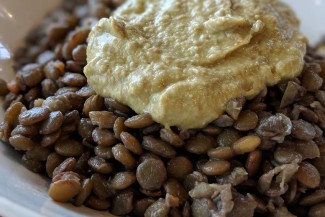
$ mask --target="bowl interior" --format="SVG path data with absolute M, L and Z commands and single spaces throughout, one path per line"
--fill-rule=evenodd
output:
M 49 180 L 29 171 L 20 164 L 20 155 L 4 145 L 0 145 L 0 215 L 9 216 L 67 216 L 71 217 L 88 216 L 111 216 L 106 212 L 97 212 L 84 207 L 78 208 L 68 204 L 62 204 L 53 202 L 47 195 L 47 191 L 49 184 Z M 3 28 L 0 34 L 0 77 L 8 81 L 12 78 L 14 74 L 11 68 L 12 60 L 11 62 L 12 53 L 21 43 L 23 38 L 32 27 L 39 22 L 46 13 L 57 6 L 60 0 L 27 0 L 23 1 L 17 0 L 1 0 L 0 5 L 0 26 Z M 301 28 L 304 34 L 308 36 L 311 44 L 314 44 L 322 38 L 325 34 L 325 25 L 322 24 L 325 19 L 325 0 L 283 0 L 290 5 L 297 13 L 301 21 Z M 3 112 L 0 108 L 0 120 L 3 120 Z

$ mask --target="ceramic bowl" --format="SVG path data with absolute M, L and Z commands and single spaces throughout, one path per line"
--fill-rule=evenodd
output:
M 49 184 L 49 180 L 31 172 L 21 165 L 19 155 L 4 145 L 0 143 L 0 216 L 9 217 L 19 217 L 23 216 L 34 217 L 46 216 L 51 217 L 63 216 L 68 217 L 93 216 L 109 216 L 108 212 L 99 212 L 83 207 L 75 207 L 69 204 L 54 203 L 48 196 L 47 191 Z M 61 0 L 0 0 L 0 77 L 9 81 L 13 76 L 13 72 L 11 68 L 11 61 L 12 51 L 21 45 L 22 40 L 29 30 L 38 23 L 47 12 L 55 8 Z M 285 0 L 296 12 L 301 21 L 301 31 L 308 36 L 311 44 L 315 44 L 322 36 L 325 36 L 325 26 L 323 22 L 325 19 L 325 0 Z M 3 111 L 0 111 L 0 120 L 3 120 Z

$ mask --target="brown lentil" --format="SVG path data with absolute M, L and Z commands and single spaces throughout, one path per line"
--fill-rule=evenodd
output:
M 302 86 L 306 88 L 307 91 L 314 92 L 318 90 L 322 85 L 323 84 L 323 80 L 319 75 L 318 73 L 312 71 L 308 73 L 306 73 L 304 74 L 302 80 Z
M 40 134 L 50 134 L 55 132 L 59 130 L 62 125 L 64 118 L 63 114 L 59 111 L 55 111 L 57 112 L 51 112 L 47 120 L 42 123 L 40 130 Z
M 315 188 L 319 186 L 320 182 L 320 175 L 317 169 L 311 164 L 306 162 L 302 162 L 299 166 L 300 166 L 296 175 L 297 180 L 303 185 L 309 188 Z
M 176 208 L 172 208 L 169 213 L 171 217 L 182 217 L 183 216 L 182 213 L 181 209 Z
M 8 124 L 8 123 L 4 122 L 0 124 L 0 140 L 3 142 L 7 143 L 9 142 L 9 138 L 11 133 L 10 131 L 12 127 Z
M 76 96 L 72 93 L 67 93 L 65 94 L 56 96 L 52 96 L 45 99 L 42 105 L 47 107 L 52 111 L 61 111 L 63 114 L 69 111 L 71 111 L 76 102 L 75 102 L 72 104 L 73 103 L 68 100 L 73 98 Z M 79 108 L 79 103 L 82 101 L 78 102 L 76 103 L 78 103 L 76 107 L 78 106 Z M 75 98 L 77 100 L 83 100 L 81 99 Z
M 63 39 L 65 37 L 69 30 L 69 26 L 63 23 L 55 23 L 51 25 L 50 25 L 46 33 L 48 38 L 51 43 L 56 43 Z
M 13 103 L 6 111 L 4 117 L 4 123 L 6 123 L 10 125 L 10 126 L 14 126 L 18 124 L 18 117 L 21 111 L 26 109 L 24 105 L 20 102 L 15 102 L 17 103 Z
M 207 183 L 208 181 L 208 180 L 207 176 L 204 175 L 199 172 L 195 171 L 191 174 L 187 175 L 183 183 L 185 188 L 186 188 L 187 191 L 189 191 L 195 187 L 196 183 L 203 182 Z
M 4 96 L 8 94 L 9 93 L 9 89 L 8 89 L 6 81 L 2 79 L 0 79 L 0 96 Z
M 220 116 L 213 122 L 217 127 L 224 128 L 233 126 L 234 122 L 234 119 L 229 116 L 225 114 Z
M 323 189 L 319 190 L 317 190 L 314 192 L 305 196 L 301 199 L 299 204 L 303 206 L 311 206 L 319 203 L 325 201 L 325 190 Z
M 53 173 L 56 167 L 57 167 L 64 161 L 64 157 L 54 152 L 50 154 L 47 159 L 46 164 L 46 171 L 48 175 L 48 176 L 52 178 L 53 177 Z
M 112 148 L 112 152 L 115 159 L 126 167 L 129 168 L 133 168 L 135 167 L 137 162 L 130 152 L 121 144 L 117 144 Z
M 325 91 L 323 90 L 318 90 L 315 95 L 318 101 L 324 106 L 325 104 Z
M 94 149 L 95 154 L 100 157 L 104 159 L 110 159 L 114 158 L 112 150 L 112 147 L 96 146 Z
M 231 166 L 229 162 L 228 161 L 220 160 L 211 160 L 207 162 L 202 166 L 202 169 L 203 173 L 209 176 L 223 175 L 224 174 L 229 170 Z
M 78 126 L 78 131 L 79 135 L 83 138 L 88 139 L 92 138 L 92 134 L 93 130 L 97 127 L 95 126 L 94 126 L 89 118 L 82 118 L 81 117 L 80 122 Z
M 58 131 L 48 135 L 44 135 L 41 140 L 40 144 L 42 145 L 40 146 L 47 147 L 52 145 L 60 138 L 61 134 L 61 130 L 58 130 Z
M 225 160 L 231 159 L 234 155 L 234 152 L 232 148 L 230 147 L 216 147 L 218 148 L 210 149 L 207 153 L 210 158 L 213 158 Z
M 156 133 L 162 128 L 161 124 L 155 123 L 156 124 L 152 124 L 152 125 L 141 130 L 143 135 L 148 135 Z
M 291 135 L 296 138 L 302 140 L 307 140 L 307 141 L 311 140 L 315 137 L 316 133 L 315 129 L 312 124 L 309 123 L 303 120 L 298 120 L 296 121 L 292 121 L 293 128 L 292 129 Z
M 102 111 L 92 111 L 88 113 L 93 125 L 96 125 L 100 127 L 98 128 L 103 128 L 112 129 L 117 118 L 112 112 Z
M 80 173 L 82 175 L 84 175 L 88 173 L 89 169 L 88 161 L 91 156 L 90 157 L 90 152 L 88 151 L 80 155 L 77 161 L 77 163 L 74 169 L 74 171 Z
M 41 83 L 42 89 L 42 93 L 44 97 L 47 97 L 55 95 L 55 94 L 58 90 L 58 88 L 56 84 L 53 80 L 49 79 L 44 79 Z
M 89 117 L 89 113 L 92 111 L 101 111 L 104 107 L 104 102 L 102 97 L 98 95 L 95 95 L 91 96 L 85 101 L 84 106 L 82 111 L 85 116 Z
M 5 97 L 3 101 L 3 105 L 2 106 L 5 110 L 10 107 L 13 103 L 20 102 L 24 101 L 23 100 L 23 96 L 20 94 L 16 94 L 9 92 L 11 93 L 8 93 Z
M 274 153 L 274 159 L 279 163 L 283 164 L 290 163 L 294 161 L 300 162 L 302 160 L 302 156 L 299 153 L 292 149 L 284 148 L 279 147 L 279 148 L 276 149 Z
M 252 111 L 248 110 L 244 110 L 246 111 L 242 111 L 239 115 L 238 118 L 234 124 L 234 128 L 240 131 L 248 131 L 256 128 L 256 127 L 258 123 L 258 117 L 256 113 Z
M 68 201 L 77 195 L 78 195 L 81 190 L 81 186 L 80 179 L 78 175 L 78 174 L 71 172 L 62 172 L 64 173 L 60 173 L 54 177 L 51 184 L 49 188 L 49 196 L 54 200 L 58 202 L 66 202 Z
M 31 139 L 25 136 L 21 135 L 17 134 L 19 135 L 15 135 L 9 138 L 9 142 L 16 150 L 21 151 L 27 151 L 31 150 L 36 146 L 37 146 L 36 142 L 35 142 Z
M 88 163 L 91 169 L 96 172 L 102 174 L 109 174 L 113 172 L 113 167 L 110 163 L 106 162 L 106 160 L 97 156 L 95 157 L 93 157 L 88 160 Z
M 299 97 L 299 92 L 303 91 L 303 87 L 300 86 L 300 85 L 293 81 L 289 81 L 286 88 L 281 101 L 280 108 L 284 108 L 295 102 L 295 101 L 298 95 Z
M 28 136 L 32 136 L 30 137 L 38 135 L 39 131 L 39 126 L 37 125 L 32 125 L 26 126 L 22 125 L 18 125 L 12 130 L 10 135 L 12 136 L 22 134 L 20 135 Z
M 55 96 L 58 96 L 70 93 L 76 93 L 78 91 L 78 87 L 62 87 L 60 88 L 55 92 Z M 62 78 L 61 77 L 59 81 L 62 82 Z
M 219 146 L 224 147 L 232 146 L 234 142 L 241 138 L 241 137 L 240 133 L 236 130 L 230 129 L 226 129 L 220 133 L 217 138 L 217 142 Z
M 120 138 L 126 148 L 130 151 L 135 154 L 140 155 L 143 153 L 142 147 L 140 143 L 137 139 L 136 137 L 132 136 L 133 135 L 127 132 L 123 132 L 120 134 Z
M 65 66 L 63 62 L 56 60 L 58 61 L 51 61 L 46 64 L 44 68 L 44 71 L 45 77 L 50 79 L 54 81 L 58 79 L 60 76 L 64 74 L 64 72 Z
M 55 177 L 57 175 L 62 172 L 66 172 L 71 171 L 75 168 L 77 162 L 76 159 L 71 157 L 66 159 L 54 169 L 53 173 L 53 177 Z
M 311 207 L 308 213 L 308 217 L 323 217 L 325 212 L 325 203 L 322 203 L 315 205 Z
M 164 185 L 165 192 L 171 195 L 172 195 L 177 198 L 180 205 L 184 205 L 189 198 L 188 192 L 185 189 L 177 180 L 173 179 L 168 179 L 166 183 Z
M 139 165 L 136 170 L 136 176 L 137 180 L 141 187 L 147 190 L 156 190 L 160 188 L 163 184 L 167 177 L 167 172 L 165 167 L 162 161 L 160 160 L 151 158 L 144 161 L 140 164 Z
M 113 128 L 114 134 L 116 138 L 120 139 L 120 134 L 125 131 L 127 131 L 127 127 L 124 124 L 124 123 L 126 119 L 123 117 L 119 117 L 115 120 Z
M 162 140 L 167 142 L 172 145 L 176 147 L 182 147 L 184 145 L 184 141 L 180 138 L 180 136 L 175 133 L 171 130 L 166 128 L 164 128 L 160 130 L 160 137 Z
M 213 148 L 214 148 L 214 142 L 213 138 L 202 134 L 199 134 L 193 137 L 188 140 L 185 147 L 188 152 L 196 154 L 203 154 L 207 152 L 209 150 Z
M 92 133 L 92 137 L 94 141 L 95 142 L 99 145 L 104 146 L 106 147 L 111 146 L 117 143 L 117 141 L 112 132 L 108 130 L 104 129 L 97 128 L 95 129 L 94 129 Z
M 137 115 L 127 119 L 128 120 L 125 120 L 124 124 L 126 127 L 138 129 L 139 128 L 143 128 L 151 125 L 153 122 L 151 115 L 144 113 L 146 114 Z
M 17 78 L 19 79 L 21 83 L 29 87 L 31 87 L 35 86 L 41 82 L 44 77 L 44 72 L 43 74 L 42 66 L 38 64 L 29 64 L 25 66 L 17 73 Z
M 28 151 L 26 151 L 25 155 L 27 159 L 29 159 L 39 161 L 46 161 L 48 156 L 52 153 L 51 152 L 50 148 L 39 146 L 37 146 L 32 149 Z
M 120 173 L 116 173 L 111 181 L 111 184 L 114 189 L 118 190 L 122 190 L 127 188 L 132 185 L 132 184 L 136 182 L 136 177 L 135 173 L 131 172 L 118 172 Z
M 195 164 L 194 166 L 194 170 L 201 172 L 202 172 L 202 169 L 205 164 L 209 161 L 207 158 L 203 158 L 203 157 L 199 159 L 198 159 Z
M 184 180 L 186 176 L 192 173 L 194 169 L 192 164 L 190 160 L 187 158 L 183 156 L 179 156 L 169 160 L 169 161 L 167 165 L 167 172 L 170 177 L 175 178 L 179 180 Z
M 208 135 L 213 136 L 219 135 L 221 133 L 222 129 L 216 126 L 212 125 L 209 125 L 205 127 L 202 130 L 202 132 Z
M 29 110 L 25 111 L 20 114 L 18 118 L 19 119 L 19 123 L 23 125 L 32 125 L 40 122 L 47 119 L 49 117 L 50 113 L 49 109 L 45 107 L 36 107 Z
M 101 199 L 105 199 L 113 197 L 116 193 L 115 191 L 110 184 L 107 178 L 103 175 L 96 173 L 94 173 L 91 177 L 91 179 L 93 183 L 93 192 L 97 197 Z
M 44 170 L 44 164 L 41 162 L 36 160 L 30 159 L 27 158 L 26 155 L 23 155 L 22 158 L 22 162 L 25 167 L 31 171 L 35 173 L 42 173 Z
M 120 111 L 124 113 L 128 113 L 132 111 L 129 107 L 120 103 L 112 98 L 105 98 L 104 101 L 105 105 L 107 109 L 111 109 Z
M 83 151 L 83 147 L 81 143 L 76 140 L 68 139 L 64 139 L 66 140 L 60 140 L 55 143 L 55 151 L 59 154 L 66 157 L 72 157 L 80 155 Z
M 88 86 L 85 86 L 78 90 L 76 93 L 77 94 L 82 97 L 88 98 L 93 95 L 95 95 L 95 92 L 92 87 L 87 85 Z
M 319 119 L 316 113 L 310 109 L 306 108 L 302 110 L 300 114 L 302 118 L 303 119 L 311 123 L 316 123 L 320 120 Z
M 321 145 L 319 146 L 318 146 L 320 154 L 320 156 L 325 156 L 325 146 Z
M 76 46 L 73 50 L 72 53 L 73 61 L 74 59 L 77 63 L 84 64 L 86 63 L 86 52 L 87 46 L 84 44 Z
M 146 198 L 138 200 L 137 200 L 134 205 L 134 211 L 133 209 L 134 214 L 138 217 L 140 217 L 144 216 L 144 214 L 147 208 L 155 202 L 155 200 L 151 198 Z
M 90 31 L 90 29 L 86 28 L 80 28 L 76 30 L 69 34 L 67 42 L 64 45 L 62 49 L 62 55 L 65 59 L 69 60 L 72 59 L 72 51 L 80 44 L 81 44 L 85 43 L 87 38 Z
M 320 157 L 320 154 L 319 149 L 315 142 L 311 141 L 305 142 L 307 141 L 297 141 L 296 144 L 296 151 L 302 156 L 303 160 L 308 159 L 314 159 Z
M 68 60 L 67 62 L 66 60 L 66 70 L 71 72 L 74 73 L 82 73 L 83 71 L 83 66 L 72 60 Z
M 106 209 L 110 208 L 111 204 L 109 200 L 105 199 L 101 199 L 93 195 L 91 195 L 86 201 L 86 205 L 94 209 L 99 210 L 108 210 Z
M 90 195 L 92 191 L 93 185 L 93 181 L 92 183 L 91 179 L 84 179 L 82 183 L 81 190 L 77 196 L 76 196 L 75 200 L 74 205 L 79 206 L 81 206 L 87 199 Z
M 240 139 L 234 142 L 233 146 L 232 147 L 234 151 L 235 154 L 241 154 L 248 153 L 253 151 L 260 145 L 261 141 L 261 139 L 257 136 L 251 135 L 253 136 L 249 136 L 243 137 Z
M 142 194 L 149 197 L 158 198 L 163 196 L 163 194 L 162 190 L 156 190 L 152 191 L 141 188 L 139 190 L 141 194 Z
M 251 177 L 255 176 L 258 171 L 262 161 L 262 152 L 260 150 L 256 150 L 251 152 L 250 152 L 246 161 L 246 163 L 245 167 L 248 173 L 248 176 Z
M 85 85 L 86 85 L 87 82 L 85 76 L 82 75 L 78 73 L 65 73 L 63 77 L 62 76 L 62 81 L 64 85 L 75 87 L 81 87 Z
M 113 198 L 112 203 L 112 208 L 111 210 L 112 214 L 116 215 L 121 216 L 128 214 L 128 213 L 132 212 L 133 208 L 133 202 L 134 192 L 130 189 L 128 189 L 123 191 Z
M 172 146 L 167 143 L 152 136 L 144 136 L 143 139 L 142 145 L 144 149 L 145 149 L 160 156 L 167 158 L 171 158 L 175 157 L 176 153 L 176 151 Z
M 316 167 L 319 172 L 321 176 L 325 176 L 325 156 L 322 156 L 313 160 L 313 165 Z
M 165 202 L 165 200 L 163 199 L 159 199 L 148 207 L 144 215 L 144 217 L 149 217 L 153 216 L 158 217 L 167 217 L 168 214 L 170 209 Z
M 36 87 L 33 87 L 35 88 L 31 88 L 23 97 L 23 99 L 26 103 L 30 103 L 37 98 L 40 97 L 41 92 L 40 88 Z

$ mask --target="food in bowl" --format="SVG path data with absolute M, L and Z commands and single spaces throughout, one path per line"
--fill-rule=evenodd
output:
M 236 2 L 208 0 L 198 2 L 182 0 L 176 1 L 135 0 L 130 0 L 118 9 L 111 18 L 101 19 L 90 33 L 87 54 L 88 63 L 84 71 L 90 84 L 99 95 L 112 97 L 129 106 L 138 113 L 150 113 L 153 119 L 167 127 L 176 126 L 182 129 L 201 128 L 214 120 L 224 112 L 227 103 L 232 99 L 242 96 L 249 99 L 255 96 L 268 85 L 274 85 L 282 79 L 290 79 L 300 74 L 303 66 L 303 59 L 306 48 L 306 39 L 299 32 L 299 22 L 291 10 L 284 4 L 277 1 L 262 0 L 258 1 L 240 1 Z
M 22 153 L 22 163 L 32 171 L 46 175 L 52 179 L 49 189 L 49 196 L 58 202 L 71 202 L 77 206 L 85 205 L 98 210 L 107 210 L 114 215 L 123 216 L 261 216 L 265 215 L 282 216 L 321 216 L 325 207 L 324 172 L 324 143 L 323 130 L 325 126 L 325 101 L 323 80 L 325 76 L 325 58 L 315 53 L 315 49 L 308 48 L 305 55 L 305 40 L 297 31 L 297 21 L 288 8 L 284 13 L 291 18 L 293 31 L 287 37 L 297 36 L 296 49 L 298 64 L 292 65 L 294 76 L 281 78 L 279 83 L 261 89 L 257 96 L 248 98 L 244 95 L 236 96 L 224 104 L 224 112 L 211 122 L 199 128 L 191 128 L 156 122 L 154 116 L 145 111 L 137 113 L 127 105 L 121 103 L 110 96 L 101 96 L 101 88 L 94 89 L 87 81 L 84 71 L 87 49 L 92 51 L 87 42 L 88 34 L 107 21 L 98 22 L 101 17 L 108 18 L 115 9 L 123 11 L 122 1 L 95 1 L 72 0 L 64 1 L 62 6 L 47 17 L 41 25 L 27 37 L 26 46 L 17 51 L 15 65 L 17 71 L 16 78 L 8 83 L 0 81 L 0 92 L 4 97 L 5 116 L 0 128 L 0 140 Z M 156 4 L 150 0 L 134 2 L 129 8 L 141 3 Z M 88 78 L 99 71 L 90 66 Z M 128 45 L 116 43 L 108 45 L 114 47 Z M 162 11 L 173 5 L 171 0 L 170 5 L 166 4 Z M 92 59 L 97 52 L 87 56 Z M 89 38 L 92 43 L 99 39 Z M 283 52 L 290 52 L 290 46 Z M 141 91 L 148 91 L 144 85 Z M 277 1 L 267 1 L 277 5 Z M 209 109 L 213 109 L 213 104 L 209 105 Z

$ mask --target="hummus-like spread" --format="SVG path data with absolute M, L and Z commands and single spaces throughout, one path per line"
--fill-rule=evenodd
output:
M 273 85 L 284 79 L 292 78 L 300 74 L 304 63 L 303 59 L 306 49 L 306 39 L 298 32 L 299 22 L 292 11 L 285 5 L 276 0 L 129 0 L 115 12 L 114 17 L 101 19 L 90 33 L 87 54 L 87 64 L 85 71 L 89 83 L 97 93 L 103 96 L 109 96 L 129 106 L 138 113 L 149 112 L 154 120 L 168 127 L 177 126 L 183 129 L 202 127 L 222 114 L 228 101 L 239 96 L 250 98 L 255 96 L 268 85 Z

